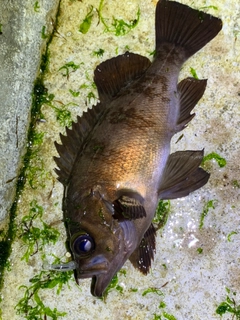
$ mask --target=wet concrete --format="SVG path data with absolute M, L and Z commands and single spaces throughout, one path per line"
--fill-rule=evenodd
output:
M 26 139 L 29 121 L 32 98 L 31 96 L 34 82 L 39 71 L 41 55 L 46 46 L 47 38 L 43 39 L 42 34 L 43 26 L 46 26 L 45 34 L 52 32 L 53 27 L 52 22 L 55 18 L 59 2 L 59 0 L 49 0 L 38 2 L 19 0 L 8 1 L 4 0 L 0 2 L 0 23 L 1 27 L 0 44 L 0 150 L 0 222 L 7 216 L 15 195 L 16 183 L 20 168 L 22 165 L 22 158 L 25 151 L 26 143 Z

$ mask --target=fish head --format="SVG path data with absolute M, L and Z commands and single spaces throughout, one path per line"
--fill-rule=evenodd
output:
M 101 297 L 114 276 L 121 268 L 136 247 L 137 241 L 135 235 L 136 232 L 133 221 L 125 221 L 119 222 L 113 215 L 113 208 L 112 204 L 104 199 L 99 192 L 91 192 L 91 194 L 84 197 L 78 205 L 71 208 L 71 219 L 68 223 L 69 243 L 73 258 L 75 262 L 75 274 L 76 280 L 83 278 L 92 278 L 91 292 L 94 296 Z M 69 216 L 67 211 L 64 216 Z

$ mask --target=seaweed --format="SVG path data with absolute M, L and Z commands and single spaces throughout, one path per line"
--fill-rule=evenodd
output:
M 74 91 L 70 89 L 69 90 L 69 91 L 73 97 L 78 97 L 80 93 L 79 91 Z
M 167 319 L 168 320 L 176 320 L 176 319 L 172 314 L 165 312 L 167 311 L 162 310 L 162 313 L 159 315 L 155 313 L 153 315 L 153 320 L 159 320 L 157 319 L 163 320 Z M 164 296 L 164 294 L 160 289 L 154 288 L 147 288 L 142 294 L 142 296 L 145 296 L 150 293 L 154 293 L 160 296 Z M 167 307 L 166 303 L 162 300 L 163 301 L 160 301 L 158 308 L 161 309 L 163 309 Z
M 34 4 L 34 11 L 38 13 L 40 8 L 39 2 L 37 0 Z
M 161 290 L 157 288 L 151 288 L 153 287 L 149 288 L 143 291 L 142 296 L 145 296 L 150 293 L 154 293 L 160 296 L 163 296 L 164 295 L 162 291 Z
M 236 294 L 236 292 L 231 292 L 229 288 L 226 288 L 227 296 L 225 300 L 219 304 L 216 310 L 216 313 L 221 316 L 227 313 L 231 313 L 233 315 L 232 320 L 237 319 L 235 320 L 240 320 L 240 303 L 238 306 L 235 300 Z
M 44 211 L 42 206 L 38 205 L 37 200 L 32 200 L 30 204 L 30 208 L 29 213 L 22 218 L 20 225 L 20 233 L 19 237 L 27 247 L 27 249 L 22 258 L 28 262 L 30 257 L 37 253 L 38 251 L 42 251 L 45 244 L 53 243 L 55 244 L 60 234 L 57 230 L 45 223 L 42 219 Z M 38 222 L 38 227 L 37 225 Z
M 118 274 L 124 274 L 122 275 L 126 276 L 126 272 L 123 268 L 123 270 L 121 270 L 116 274 L 114 276 L 108 286 L 104 292 L 102 299 L 103 300 L 105 301 L 110 291 L 112 291 L 114 289 L 121 293 L 122 295 L 123 291 L 123 287 L 119 285 L 119 281 Z
M 86 15 L 83 21 L 80 25 L 79 30 L 81 33 L 86 34 L 88 31 L 91 25 L 93 16 L 93 7 L 91 4 L 90 9 Z
M 104 53 L 104 50 L 100 48 L 92 53 L 94 54 L 94 55 L 98 57 L 102 57 Z
M 66 126 L 70 126 L 72 123 L 72 116 L 70 110 L 68 110 L 68 108 L 70 105 L 77 106 L 77 104 L 73 102 L 67 103 L 69 104 L 64 104 L 60 101 L 54 99 L 56 95 L 52 94 L 48 94 L 47 88 L 45 92 L 45 93 L 42 97 L 42 105 L 43 103 L 51 107 L 55 112 L 57 121 L 59 121 L 60 125 L 64 127 Z M 61 109 L 60 107 L 56 107 L 53 103 L 57 103 L 61 105 Z
M 44 32 L 46 32 L 46 26 L 43 26 L 41 31 L 41 35 L 42 39 L 46 39 L 50 36 Z
M 62 75 L 67 77 L 68 80 L 70 73 L 74 72 L 78 69 L 80 68 L 80 64 L 76 64 L 72 61 L 69 62 L 65 64 L 57 70 L 59 71 L 63 70 L 64 72 L 63 71 Z
M 98 10 L 99 19 L 103 24 L 105 28 L 105 32 L 108 32 L 113 33 L 117 36 L 123 36 L 130 32 L 132 29 L 136 27 L 140 19 L 140 10 L 138 7 L 138 10 L 136 14 L 136 18 L 127 22 L 122 19 L 118 19 L 113 16 L 112 21 L 110 26 L 106 21 L 107 19 L 104 18 L 102 14 L 104 4 L 104 0 L 100 0 L 100 2 Z
M 72 271 L 66 272 L 42 271 L 29 280 L 31 284 L 30 286 L 23 285 L 19 287 L 20 290 L 25 289 L 24 293 L 23 298 L 19 301 L 15 307 L 17 314 L 24 316 L 26 320 L 39 319 L 43 320 L 49 317 L 55 320 L 66 315 L 68 313 L 58 311 L 56 308 L 52 309 L 41 299 L 41 291 L 46 289 L 50 289 L 57 288 L 56 294 L 60 294 L 61 291 L 64 284 L 67 284 L 72 277 Z
M 165 201 L 164 200 L 160 200 L 157 207 L 153 221 L 153 223 L 157 229 L 163 228 L 167 221 L 169 213 L 170 213 L 170 202 L 169 200 Z
M 215 200 L 210 200 L 204 205 L 203 210 L 200 217 L 199 229 L 202 229 L 203 228 L 204 220 L 208 213 L 210 208 L 215 209 L 215 205 L 217 201 Z
M 190 71 L 193 77 L 194 78 L 198 80 L 199 78 L 197 75 L 196 70 L 194 68 L 190 67 Z
M 206 161 L 207 161 L 214 159 L 218 164 L 220 168 L 221 166 L 221 168 L 225 166 L 227 162 L 225 158 L 221 157 L 220 155 L 215 152 L 212 152 L 203 157 L 203 159 L 201 165 L 204 165 Z
M 90 6 L 90 8 L 80 25 L 79 30 L 82 34 L 86 34 L 89 30 L 92 24 L 92 22 L 95 12 L 98 16 L 99 21 L 103 24 L 105 28 L 105 32 L 113 33 L 117 36 L 123 36 L 130 32 L 132 29 L 136 27 L 140 19 L 140 9 L 138 8 L 135 19 L 133 19 L 127 22 L 122 19 L 117 19 L 117 18 L 113 16 L 112 18 L 112 22 L 109 24 L 107 19 L 103 17 L 103 14 L 104 0 L 100 0 L 99 7 L 94 10 L 94 6 Z
M 231 239 L 232 236 L 238 234 L 238 232 L 234 231 L 230 232 L 227 236 L 228 243 L 229 242 L 233 241 Z
M 233 180 L 232 183 L 233 187 L 236 188 L 240 188 L 240 182 L 239 184 L 238 180 Z

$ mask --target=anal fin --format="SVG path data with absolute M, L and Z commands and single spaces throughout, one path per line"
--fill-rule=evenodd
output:
M 137 249 L 133 252 L 129 259 L 133 265 L 137 269 L 144 274 L 147 274 L 149 271 L 151 266 L 151 262 L 154 258 L 154 256 L 156 245 L 155 239 L 156 233 L 156 232 L 154 227 L 152 223 L 145 233 L 143 238 L 140 243 L 140 244 Z
M 174 199 L 187 196 L 190 193 L 200 188 L 207 183 L 210 175 L 199 166 L 201 163 L 203 156 L 203 150 L 201 151 L 179 151 L 172 154 L 169 157 L 163 174 L 158 192 L 160 199 Z
M 179 118 L 177 124 L 176 132 L 180 131 L 185 128 L 186 124 L 191 121 L 195 114 L 190 114 L 190 113 L 197 103 L 201 98 L 205 90 L 207 84 L 207 80 L 200 80 L 193 78 L 189 77 L 181 81 L 178 85 L 178 91 L 180 99 L 180 111 Z

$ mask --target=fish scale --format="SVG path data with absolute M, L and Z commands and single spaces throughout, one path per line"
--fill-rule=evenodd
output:
M 210 15 L 173 1 L 161 0 L 157 3 L 155 24 L 156 32 L 156 48 L 153 63 L 145 57 L 129 52 L 103 62 L 94 71 L 94 80 L 97 86 L 100 102 L 82 115 L 72 125 L 72 129 L 66 129 L 66 136 L 60 135 L 62 144 L 55 143 L 60 158 L 54 157 L 58 168 L 56 172 L 59 180 L 64 186 L 63 213 L 67 231 L 67 240 L 74 262 L 60 269 L 74 269 L 75 278 L 78 284 L 80 278 L 92 277 L 91 292 L 94 296 L 101 297 L 104 293 L 112 278 L 121 268 L 127 259 L 144 275 L 149 272 L 156 248 L 155 239 L 156 233 L 152 221 L 159 200 L 183 197 L 205 185 L 210 175 L 200 167 L 203 156 L 203 150 L 190 150 L 180 151 L 170 154 L 170 144 L 172 136 L 185 128 L 194 116 L 191 112 L 205 91 L 207 81 L 189 78 L 178 83 L 179 72 L 183 63 L 215 37 L 222 28 L 221 20 Z

